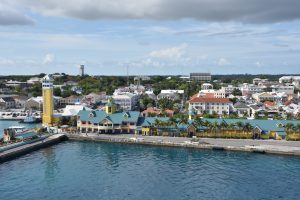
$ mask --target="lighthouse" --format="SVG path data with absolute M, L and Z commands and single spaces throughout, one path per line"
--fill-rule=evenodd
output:
M 43 126 L 52 126 L 53 124 L 54 119 L 53 114 L 54 107 L 53 100 L 53 79 L 51 75 L 46 75 L 42 80 L 43 106 L 43 115 L 42 120 Z

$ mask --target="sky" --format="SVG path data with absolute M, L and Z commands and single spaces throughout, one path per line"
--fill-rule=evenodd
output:
M 158 0 L 30 0 L 0 0 L 0 75 L 21 75 L 58 72 L 79 75 L 79 65 L 84 63 L 86 73 L 93 75 L 126 75 L 128 69 L 129 75 L 186 75 L 192 72 L 209 72 L 213 74 L 300 74 L 300 0 L 294 0 Z

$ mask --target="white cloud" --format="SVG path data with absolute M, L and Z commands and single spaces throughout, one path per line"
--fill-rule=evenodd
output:
M 173 59 L 177 60 L 181 58 L 185 52 L 185 50 L 187 46 L 187 44 L 183 44 L 177 47 L 173 47 L 159 50 L 150 52 L 149 56 L 154 58 L 163 59 Z
M 53 62 L 55 58 L 54 54 L 46 54 L 46 55 L 42 63 L 45 64 L 49 64 Z
M 259 61 L 258 61 L 254 63 L 256 64 L 255 65 L 258 67 L 263 67 L 264 65 L 265 64 Z
M 231 64 L 226 58 L 221 58 L 217 61 L 217 65 L 221 66 L 225 66 Z

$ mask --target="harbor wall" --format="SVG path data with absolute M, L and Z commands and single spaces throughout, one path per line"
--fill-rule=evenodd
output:
M 40 149 L 43 148 L 56 144 L 68 139 L 64 134 L 55 134 L 57 135 L 53 135 L 41 141 L 39 141 L 32 143 L 24 145 L 11 149 L 8 150 L 1 153 L 0 154 L 0 163 L 2 163 L 10 160 L 15 158 L 29 153 Z
M 226 151 L 244 152 L 264 154 L 288 155 L 289 156 L 300 156 L 300 151 L 291 149 L 292 150 L 266 148 L 261 146 L 257 146 L 247 145 L 243 146 L 225 145 L 218 145 L 201 142 L 201 138 L 198 142 L 193 142 L 189 139 L 185 137 L 186 141 L 173 142 L 167 141 L 160 141 L 159 139 L 155 139 L 151 141 L 143 140 L 139 140 L 135 141 L 130 139 L 127 137 L 109 137 L 108 135 L 102 136 L 103 135 L 95 136 L 85 136 L 74 134 L 66 134 L 69 140 L 74 141 L 82 141 L 103 142 L 122 143 L 127 144 L 142 145 L 155 146 L 168 147 L 187 148 L 207 150 Z

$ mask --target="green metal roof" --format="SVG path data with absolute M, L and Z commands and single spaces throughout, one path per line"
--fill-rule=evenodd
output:
M 107 120 L 108 120 L 115 124 L 120 124 L 123 122 L 133 122 L 137 123 L 140 113 L 141 112 L 136 111 L 118 112 L 111 114 L 107 114 L 106 112 L 97 110 L 96 111 L 92 111 L 82 110 L 78 113 L 78 115 L 82 121 L 89 121 L 92 123 L 97 123 L 101 122 L 106 119 Z

